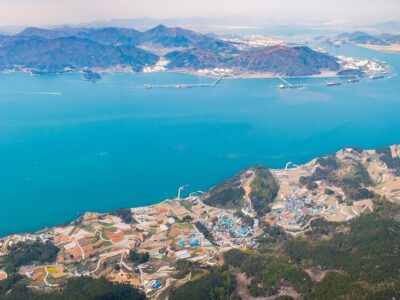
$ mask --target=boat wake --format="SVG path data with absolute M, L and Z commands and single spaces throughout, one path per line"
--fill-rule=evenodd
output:
M 15 94 L 32 95 L 39 95 L 56 96 L 62 96 L 62 93 L 60 92 L 41 92 L 23 91 L 4 91 L 1 93 L 8 94 Z

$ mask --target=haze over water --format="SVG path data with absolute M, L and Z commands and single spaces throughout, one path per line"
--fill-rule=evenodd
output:
M 215 88 L 171 89 L 144 90 L 143 84 L 211 83 L 213 79 L 170 73 L 104 75 L 102 80 L 94 84 L 80 80 L 80 74 L 36 76 L 17 73 L 0 75 L 0 236 L 10 233 L 38 229 L 72 220 L 85 211 L 111 211 L 120 207 L 131 207 L 151 204 L 176 195 L 178 186 L 190 184 L 188 191 L 205 190 L 249 165 L 264 164 L 272 168 L 283 168 L 288 161 L 300 164 L 320 155 L 330 153 L 347 146 L 375 148 L 400 142 L 400 102 L 399 95 L 400 77 L 373 81 L 364 80 L 356 84 L 329 88 L 324 85 L 329 79 L 289 79 L 293 83 L 308 83 L 307 90 L 280 91 L 275 88 L 281 82 L 277 79 L 225 79 Z M 385 54 L 349 46 L 334 51 L 358 57 L 375 58 L 387 61 L 395 74 L 400 71 L 400 55 Z

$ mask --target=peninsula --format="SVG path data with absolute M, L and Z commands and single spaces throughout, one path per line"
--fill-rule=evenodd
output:
M 185 198 L 178 197 L 152 206 L 125 209 L 103 214 L 91 212 L 68 224 L 33 233 L 11 235 L 0 239 L 0 299 L 18 299 L 45 295 L 51 299 L 70 299 L 81 287 L 85 293 L 114 293 L 113 299 L 125 299 L 115 296 L 124 293 L 133 299 L 204 299 L 212 293 L 216 299 L 228 299 L 221 296 L 237 299 L 254 299 L 258 297 L 294 299 L 305 298 L 314 299 L 361 298 L 367 295 L 374 298 L 397 298 L 399 294 L 400 190 L 400 145 L 374 150 L 364 150 L 352 147 L 344 149 L 334 154 L 321 157 L 301 166 L 288 162 L 284 169 L 271 170 L 263 166 L 254 166 L 242 171 L 206 192 L 194 192 Z

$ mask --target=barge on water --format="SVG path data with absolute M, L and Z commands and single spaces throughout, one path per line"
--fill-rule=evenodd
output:
M 358 78 L 352 78 L 354 79 L 350 79 L 346 82 L 351 83 L 356 83 L 360 82 L 360 79 Z
M 303 84 L 292 85 L 288 85 L 280 84 L 278 87 L 278 89 L 304 89 L 305 87 L 305 85 Z
M 342 85 L 342 82 L 330 82 L 326 83 L 326 86 L 330 87 L 334 86 L 338 86 Z

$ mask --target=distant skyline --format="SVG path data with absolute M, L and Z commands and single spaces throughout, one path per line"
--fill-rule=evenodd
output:
M 309 20 L 359 22 L 371 23 L 395 20 L 400 20 L 400 0 L 304 0 L 284 0 L 280 1 L 262 0 L 205 0 L 199 1 L 177 0 L 148 0 L 144 1 L 132 0 L 0 0 L 0 26 L 41 26 L 63 24 L 73 24 L 104 20 L 127 18 L 184 18 L 193 17 L 220 18 L 230 16 L 252 17 L 262 19 L 266 23 L 270 20 L 274 22 L 299 21 Z

